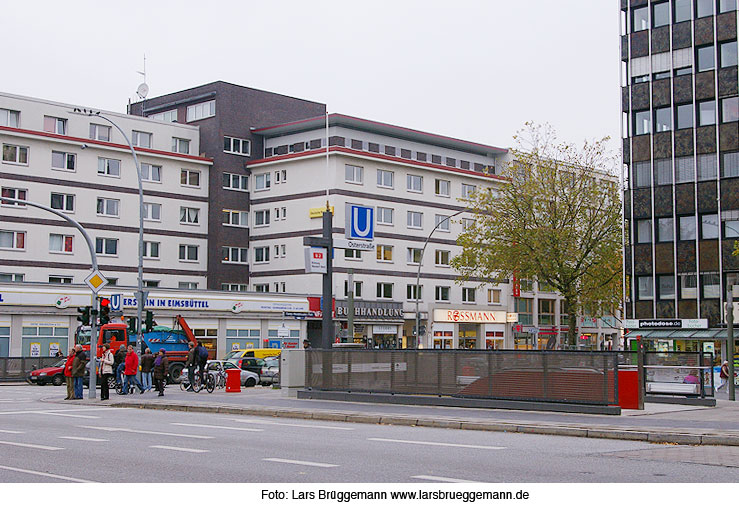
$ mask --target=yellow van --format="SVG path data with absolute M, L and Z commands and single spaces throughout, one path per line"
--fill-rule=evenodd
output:
M 281 354 L 281 349 L 271 348 L 265 348 L 261 349 L 245 349 L 235 350 L 230 352 L 226 355 L 225 360 L 229 360 L 240 359 L 246 357 L 253 357 L 263 359 L 267 357 L 278 356 Z

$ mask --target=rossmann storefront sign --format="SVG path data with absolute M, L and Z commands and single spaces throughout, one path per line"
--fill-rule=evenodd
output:
M 463 323 L 506 323 L 508 319 L 508 313 L 505 311 L 486 311 L 458 309 L 435 309 L 433 312 L 433 322 L 440 322 Z

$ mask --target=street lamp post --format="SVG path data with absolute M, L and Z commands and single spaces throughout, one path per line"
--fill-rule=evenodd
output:
M 435 226 L 429 234 L 425 241 L 419 257 L 417 275 L 415 294 L 416 298 L 416 314 L 415 312 L 416 320 L 416 348 L 418 348 L 418 343 L 420 339 L 420 333 L 419 329 L 420 323 L 420 312 L 419 308 L 420 298 L 420 275 L 422 262 L 425 250 L 433 234 L 440 225 L 454 217 L 466 211 L 459 211 L 441 219 Z
M 139 354 L 143 353 L 142 348 L 142 319 L 144 298 L 143 283 L 143 257 L 144 243 L 143 239 L 144 231 L 144 210 L 142 178 L 140 166 L 136 152 L 130 140 L 124 131 L 113 121 L 109 118 L 96 111 L 86 109 L 74 108 L 73 113 L 90 117 L 97 117 L 106 121 L 116 128 L 121 134 L 128 145 L 134 160 L 137 175 L 139 198 L 139 231 L 138 254 L 137 307 L 137 350 Z

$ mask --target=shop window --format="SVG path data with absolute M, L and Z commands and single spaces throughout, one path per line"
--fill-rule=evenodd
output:
M 452 349 L 453 343 L 453 331 L 433 331 L 433 349 Z
M 66 355 L 69 339 L 69 327 L 39 326 L 22 326 L 22 346 L 21 355 L 25 357 L 32 356 L 44 357 L 53 356 L 59 351 Z
M 259 348 L 260 342 L 260 329 L 226 329 L 226 341 L 227 349 L 230 351 L 238 349 Z
M 500 331 L 486 331 L 485 336 L 485 345 L 486 349 L 493 349 L 498 350 L 504 348 L 504 332 Z

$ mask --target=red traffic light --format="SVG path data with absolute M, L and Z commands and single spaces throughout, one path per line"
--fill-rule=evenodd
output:
M 100 306 L 103 307 L 109 307 L 110 305 L 110 300 L 107 298 L 101 298 L 100 301 Z

